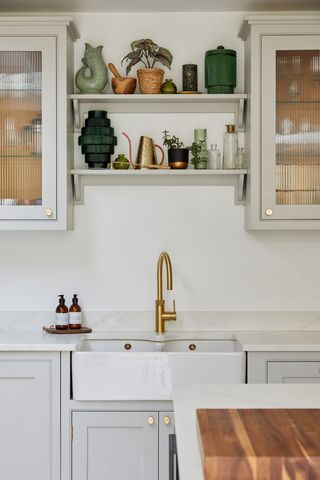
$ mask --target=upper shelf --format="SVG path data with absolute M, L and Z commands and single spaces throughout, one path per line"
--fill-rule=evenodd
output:
M 109 113 L 234 113 L 236 120 L 238 130 L 243 130 L 244 124 L 244 106 L 248 94 L 156 94 L 152 95 L 138 94 L 129 95 L 121 94 L 72 94 L 68 97 L 73 101 L 74 115 L 74 123 L 77 130 L 81 127 L 81 116 L 86 110 L 94 109 L 97 104 L 101 105 L 105 105 Z

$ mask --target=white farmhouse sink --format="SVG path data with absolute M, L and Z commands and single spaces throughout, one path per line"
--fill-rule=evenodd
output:
M 244 383 L 245 379 L 245 355 L 238 343 L 233 340 L 186 340 L 182 339 L 159 341 L 140 339 L 125 339 L 121 340 L 103 339 L 86 339 L 81 344 L 77 352 L 72 353 L 73 399 L 78 400 L 172 400 L 172 385 L 177 384 Z

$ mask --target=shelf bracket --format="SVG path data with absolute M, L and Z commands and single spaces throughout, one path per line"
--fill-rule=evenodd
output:
M 245 192 L 245 174 L 239 174 L 238 180 L 236 188 L 236 203 L 239 204 L 244 204 Z
M 78 202 L 80 201 L 81 193 L 81 189 L 79 175 L 77 174 L 72 174 L 72 182 L 73 196 L 75 201 Z
M 238 107 L 237 124 L 237 128 L 239 131 L 243 131 L 244 129 L 244 124 L 245 106 L 245 100 L 246 99 L 243 98 L 239 99 Z
M 74 128 L 76 129 L 80 129 L 81 122 L 80 115 L 79 101 L 78 99 L 74 99 L 72 100 L 73 104 L 73 108 L 74 124 Z

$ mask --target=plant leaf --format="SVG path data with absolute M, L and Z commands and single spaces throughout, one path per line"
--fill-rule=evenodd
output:
M 144 41 L 149 44 L 156 46 L 158 46 L 150 39 L 145 39 Z
M 127 76 L 131 69 L 131 68 L 138 63 L 139 63 L 140 59 L 140 57 L 138 58 L 133 58 L 129 64 L 127 66 L 126 70 L 126 74 Z
M 124 57 L 121 62 L 121 66 L 123 64 L 124 60 L 128 60 L 127 61 L 131 60 L 135 58 L 140 58 L 141 54 L 139 51 L 133 51 L 135 52 L 131 52 Z
M 127 55 L 128 59 L 140 58 L 141 54 L 142 53 L 138 51 L 134 51 L 132 52 Z
M 139 40 L 133 41 L 131 44 L 131 48 L 132 50 L 139 49 L 143 49 L 146 41 L 145 39 L 141 39 Z
M 171 69 L 171 65 L 173 60 L 173 57 L 170 51 L 167 49 L 160 47 L 157 52 L 156 56 L 158 61 L 168 68 Z

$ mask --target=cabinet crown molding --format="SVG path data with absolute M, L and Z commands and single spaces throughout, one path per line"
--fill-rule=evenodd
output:
M 51 26 L 63 26 L 67 27 L 73 41 L 75 41 L 80 38 L 80 36 L 72 16 L 64 16 L 60 15 L 50 16 L 52 15 L 43 16 L 31 15 L 33 16 L 23 15 L 16 15 L 14 16 L 2 14 L 0 17 L 0 27 L 5 26 Z
M 317 10 L 316 12 L 308 12 L 308 14 L 296 12 L 292 13 L 280 14 L 256 15 L 249 15 L 245 16 L 241 27 L 239 32 L 238 37 L 244 40 L 246 39 L 251 25 L 304 25 L 308 24 L 313 25 L 320 25 L 320 14 Z

